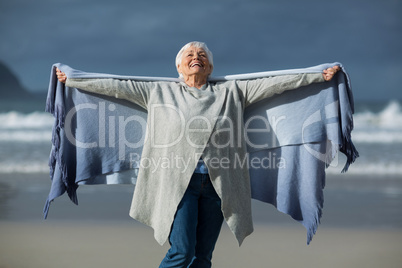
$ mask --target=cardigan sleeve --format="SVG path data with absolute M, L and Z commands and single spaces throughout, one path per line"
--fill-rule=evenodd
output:
M 85 91 L 118 98 L 127 100 L 136 104 L 140 106 L 146 110 L 150 97 L 151 90 L 157 87 L 158 82 L 149 82 L 129 80 L 124 80 L 108 78 L 67 78 L 65 85 L 68 87 L 72 87 L 84 90 Z
M 279 94 L 285 91 L 294 89 L 314 83 L 323 82 L 325 81 L 321 73 L 299 73 L 301 74 L 289 75 L 282 75 L 263 78 L 248 80 L 241 80 L 237 81 L 238 88 L 242 91 L 243 95 L 245 98 L 245 106 L 247 106 L 274 95 Z

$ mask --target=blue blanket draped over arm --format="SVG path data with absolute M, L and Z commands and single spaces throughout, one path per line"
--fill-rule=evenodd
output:
M 309 243 L 316 231 L 321 217 L 323 204 L 323 189 L 325 185 L 325 170 L 339 151 L 345 154 L 347 159 L 343 171 L 347 170 L 358 154 L 351 140 L 351 132 L 353 128 L 353 99 L 349 77 L 341 63 L 330 63 L 307 68 L 224 76 L 209 79 L 214 82 L 229 80 L 251 79 L 288 74 L 319 72 L 336 64 L 342 68 L 330 82 L 312 84 L 301 89 L 284 92 L 246 108 L 244 118 L 246 124 L 248 152 L 250 161 L 260 161 L 259 167 L 266 165 L 264 169 L 259 168 L 253 169 L 253 163 L 249 163 L 252 194 L 252 198 L 272 204 L 280 211 L 287 214 L 304 225 L 307 230 L 307 243 Z M 94 94 L 71 88 L 67 89 L 57 79 L 55 72 L 56 66 L 66 73 L 68 78 L 104 78 L 131 79 L 141 81 L 180 81 L 175 78 L 125 76 L 82 72 L 61 64 L 54 64 L 52 67 L 46 107 L 46 111 L 54 115 L 55 119 L 52 136 L 52 148 L 49 159 L 50 175 L 52 181 L 50 193 L 46 201 L 44 213 L 46 219 L 51 201 L 66 192 L 74 203 L 78 204 L 76 192 L 79 184 L 135 184 L 139 166 L 132 165 L 139 162 L 132 156 L 140 156 L 145 135 L 146 123 L 146 111 L 134 104 L 118 99 Z

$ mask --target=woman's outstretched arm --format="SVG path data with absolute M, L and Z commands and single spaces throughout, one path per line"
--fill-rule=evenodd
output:
M 305 73 L 275 76 L 269 77 L 250 80 L 243 80 L 237 81 L 238 87 L 242 91 L 245 98 L 245 105 L 247 106 L 263 99 L 268 98 L 276 94 L 280 94 L 287 90 L 291 90 L 314 83 L 330 81 L 336 73 L 340 70 L 340 66 L 334 66 L 329 68 L 328 68 L 321 73 Z
M 124 80 L 108 78 L 68 78 L 66 74 L 60 70 L 61 69 L 56 68 L 56 75 L 59 81 L 66 84 L 66 86 L 81 89 L 85 91 L 118 98 L 127 100 L 134 103 L 139 105 L 145 109 L 147 109 L 148 101 L 150 97 L 150 91 L 158 87 L 158 82 L 149 82 L 128 80 Z

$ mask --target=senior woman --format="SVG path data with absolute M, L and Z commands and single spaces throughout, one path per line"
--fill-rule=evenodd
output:
M 70 79 L 57 68 L 57 74 L 59 81 L 71 87 L 128 100 L 146 109 L 148 113 L 148 131 L 141 158 L 157 160 L 174 157 L 181 160 L 168 167 L 159 167 L 155 169 L 140 165 L 136 186 L 130 211 L 131 217 L 152 227 L 157 241 L 162 244 L 168 239 L 171 247 L 159 267 L 211 267 L 212 254 L 224 219 L 240 244 L 253 230 L 251 214 L 251 197 L 248 167 L 234 163 L 233 159 L 245 159 L 246 149 L 244 137 L 243 114 L 245 107 L 268 97 L 309 84 L 329 81 L 339 69 L 339 65 L 329 68 L 320 73 L 307 73 L 248 80 L 230 81 L 215 83 L 209 82 L 208 78 L 213 70 L 213 55 L 203 42 L 189 42 L 178 52 L 176 59 L 176 66 L 182 82 L 151 82 L 111 79 Z M 185 121 L 186 131 L 182 130 Z M 212 159 L 218 160 L 218 165 Z

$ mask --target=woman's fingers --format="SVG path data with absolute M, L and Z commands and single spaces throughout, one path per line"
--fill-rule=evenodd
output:
M 65 83 L 67 78 L 66 74 L 60 70 L 56 67 L 56 75 L 59 81 L 63 83 Z
M 323 72 L 324 79 L 327 81 L 330 81 L 336 73 L 337 72 L 340 70 L 340 67 L 336 65 L 335 66 L 325 69 Z

